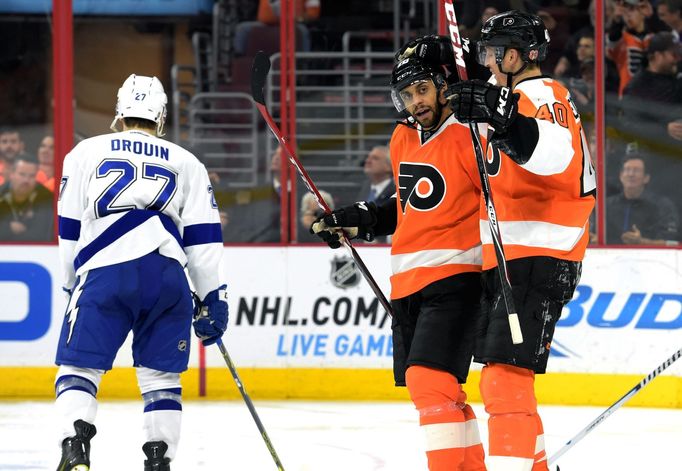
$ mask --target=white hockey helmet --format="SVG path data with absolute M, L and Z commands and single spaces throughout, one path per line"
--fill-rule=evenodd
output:
M 118 90 L 115 117 L 110 126 L 112 130 L 117 131 L 117 124 L 120 119 L 129 117 L 145 119 L 156 123 L 157 127 L 156 131 L 158 136 L 164 136 L 163 129 L 165 122 L 167 112 L 166 110 L 167 98 L 162 85 L 157 77 L 142 76 L 131 74 Z

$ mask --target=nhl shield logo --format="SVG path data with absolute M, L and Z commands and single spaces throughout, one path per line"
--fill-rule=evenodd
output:
M 357 285 L 360 280 L 360 275 L 354 261 L 349 256 L 333 257 L 330 278 L 333 285 L 342 289 L 346 289 Z

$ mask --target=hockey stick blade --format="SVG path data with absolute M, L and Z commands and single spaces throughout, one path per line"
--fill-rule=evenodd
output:
M 277 467 L 278 471 L 284 471 L 284 468 L 260 419 L 254 405 L 245 389 L 241 380 L 228 352 L 221 339 L 217 339 L 216 343 L 234 380 L 241 395 L 260 433 L 262 438 L 272 457 Z
M 252 96 L 255 101 L 261 105 L 265 104 L 264 92 L 263 92 L 265 84 L 271 65 L 268 55 L 263 51 L 258 51 L 255 56 L 252 67 L 252 77 L 251 82 L 252 92 Z

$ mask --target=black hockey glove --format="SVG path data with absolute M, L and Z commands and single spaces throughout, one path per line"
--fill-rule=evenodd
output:
M 409 57 L 415 57 L 431 65 L 438 66 L 444 65 L 449 66 L 454 65 L 454 57 L 452 45 L 450 40 L 447 36 L 433 35 L 427 35 L 411 40 L 400 49 L 395 55 L 396 61 L 401 61 Z
M 331 212 L 320 217 L 314 221 L 310 228 L 310 232 L 318 236 L 333 249 L 341 247 L 341 235 L 345 231 L 349 239 L 361 238 L 366 241 L 370 242 L 374 240 L 374 234 L 373 227 L 377 221 L 377 210 L 376 206 L 373 202 L 369 203 L 363 201 L 355 203 L 351 206 L 347 206 Z
M 455 116 L 460 122 L 488 123 L 494 128 L 496 133 L 503 134 L 515 119 L 518 113 L 518 102 L 520 95 L 512 93 L 509 88 L 496 86 L 481 80 L 470 80 L 450 85 L 444 96 L 449 100 Z

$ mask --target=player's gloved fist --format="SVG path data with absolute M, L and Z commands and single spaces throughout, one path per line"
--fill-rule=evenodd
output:
M 193 324 L 196 335 L 201 339 L 204 346 L 211 345 L 221 338 L 227 326 L 228 320 L 228 307 L 227 300 L 226 285 L 222 285 L 217 289 L 209 292 L 200 304 L 198 311 L 195 315 Z
M 331 212 L 320 217 L 314 221 L 310 228 L 310 232 L 318 236 L 333 249 L 340 248 L 342 233 L 345 232 L 349 239 L 360 238 L 367 241 L 374 240 L 373 226 L 377 223 L 376 204 L 362 201 L 349 206 L 338 209 Z
M 433 35 L 426 35 L 412 40 L 403 46 L 395 55 L 395 60 L 400 61 L 413 56 L 433 65 L 449 65 L 453 63 L 454 58 L 451 40 L 447 36 Z
M 450 101 L 450 105 L 457 119 L 462 122 L 484 122 L 490 124 L 497 133 L 504 133 L 516 117 L 518 113 L 518 100 L 520 95 L 511 93 L 510 88 L 497 86 L 481 80 L 469 80 L 451 85 L 445 92 L 445 97 Z

